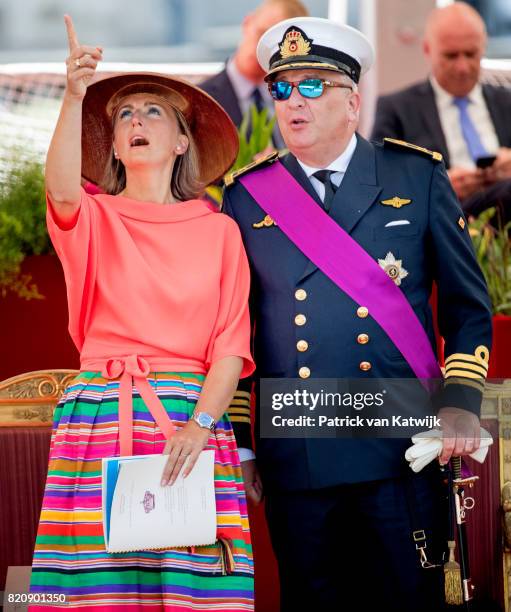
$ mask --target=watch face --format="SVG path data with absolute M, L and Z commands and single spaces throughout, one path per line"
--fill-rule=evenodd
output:
M 209 415 L 205 413 L 199 413 L 196 418 L 196 419 L 201 427 L 210 428 L 213 423 L 214 423 L 214 419 Z

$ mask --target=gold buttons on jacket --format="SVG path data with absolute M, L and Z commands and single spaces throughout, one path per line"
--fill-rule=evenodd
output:
M 299 376 L 304 379 L 310 377 L 311 372 L 309 368 L 307 367 L 301 367 L 299 370 Z
M 357 342 L 362 345 L 364 345 L 368 343 L 369 342 L 369 338 L 368 334 L 362 333 L 357 336 Z
M 368 371 L 370 370 L 372 366 L 370 362 L 364 361 L 362 362 L 361 362 L 359 366 L 360 370 L 364 371 Z
M 297 343 L 297 350 L 301 352 L 304 352 L 308 350 L 308 342 L 304 340 L 299 340 Z
M 297 326 L 301 326 L 305 325 L 306 321 L 306 319 L 305 315 L 301 314 L 297 314 L 295 317 L 295 323 Z
M 365 318 L 368 316 L 369 312 L 367 307 L 361 306 L 357 309 L 357 316 L 360 318 Z
M 297 289 L 295 293 L 295 298 L 299 301 L 304 301 L 307 297 L 307 292 L 303 289 Z

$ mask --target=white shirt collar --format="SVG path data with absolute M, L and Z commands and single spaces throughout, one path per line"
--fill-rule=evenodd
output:
M 228 60 L 226 66 L 226 71 L 238 100 L 249 101 L 255 88 L 258 88 L 264 100 L 271 99 L 265 83 L 255 83 L 243 75 L 238 69 L 235 62 L 234 56 L 231 56 Z
M 438 106 L 441 108 L 451 106 L 455 97 L 440 86 L 440 85 L 433 75 L 430 75 L 430 82 L 435 94 Z M 477 82 L 473 89 L 466 96 L 471 102 L 477 104 L 484 103 L 481 84 Z
M 317 171 L 322 169 L 331 170 L 335 172 L 345 173 L 357 146 L 357 139 L 355 134 L 353 134 L 347 146 L 340 156 L 333 161 L 325 168 L 310 167 L 297 158 L 297 160 L 307 176 L 309 178 Z

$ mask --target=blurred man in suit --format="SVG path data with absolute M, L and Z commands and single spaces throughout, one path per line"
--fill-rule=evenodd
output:
M 483 210 L 498 203 L 504 208 L 506 218 L 510 217 L 511 195 L 511 124 L 509 117 L 511 106 L 511 90 L 480 83 L 481 61 L 487 42 L 485 25 L 478 13 L 464 2 L 457 2 L 444 8 L 434 10 L 427 21 L 424 40 L 424 51 L 432 70 L 428 80 L 414 85 L 394 94 L 383 96 L 378 100 L 372 138 L 378 140 L 388 137 L 404 140 L 442 152 L 450 179 L 466 214 L 477 215 Z M 477 167 L 477 159 L 495 155 L 497 159 L 489 168 L 483 169 Z
M 262 34 L 273 25 L 287 18 L 304 16 L 308 15 L 308 11 L 300 0 L 265 0 L 260 6 L 244 18 L 242 25 L 242 39 L 234 55 L 228 60 L 224 69 L 218 74 L 203 82 L 200 86 L 221 104 L 238 128 L 243 117 L 253 103 L 259 111 L 264 107 L 269 109 L 273 115 L 273 102 L 263 79 L 265 75 L 257 60 L 256 53 L 257 44 Z M 275 146 L 279 148 L 284 144 L 277 129 L 274 134 Z

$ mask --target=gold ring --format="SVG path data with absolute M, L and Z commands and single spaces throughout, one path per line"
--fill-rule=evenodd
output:
M 81 66 L 80 58 L 76 58 L 74 61 L 75 64 L 77 68 L 80 68 Z

